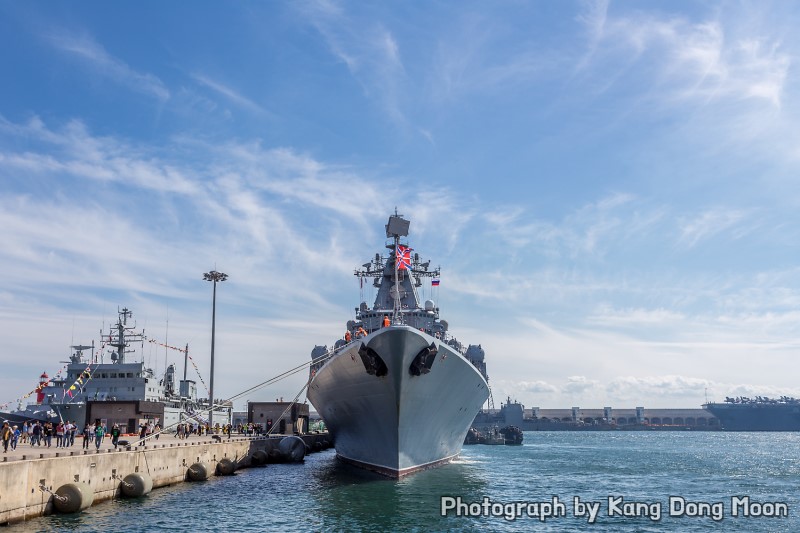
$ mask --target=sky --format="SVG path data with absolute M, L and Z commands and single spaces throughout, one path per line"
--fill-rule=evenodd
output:
M 528 407 L 695 407 L 733 395 L 800 396 L 800 128 L 800 7 L 790 2 L 338 2 L 19 2 L 0 0 L 0 262 L 5 276 L 0 292 L 0 404 L 30 393 L 42 371 L 55 374 L 75 344 L 91 344 L 125 306 L 150 339 L 188 349 L 207 383 L 210 363 L 212 287 L 201 275 L 216 268 L 230 276 L 216 288 L 215 396 L 227 398 L 309 360 L 313 345 L 333 345 L 363 297 L 353 270 L 385 250 L 384 224 L 395 209 L 411 221 L 409 244 L 441 270 L 441 286 L 424 288 L 461 342 L 483 346 L 495 404 L 511 396 Z M 137 355 L 161 375 L 169 362 L 183 371 L 182 355 L 149 342 Z M 236 402 L 294 398 L 306 381 L 302 373 Z

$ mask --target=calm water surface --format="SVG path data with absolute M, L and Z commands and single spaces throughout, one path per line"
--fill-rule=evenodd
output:
M 226 530 L 239 531 L 526 531 L 800 531 L 800 433 L 590 432 L 526 432 L 523 447 L 489 446 L 466 446 L 457 462 L 395 482 L 338 462 L 332 450 L 308 456 L 303 464 L 269 466 L 238 471 L 234 476 L 155 490 L 144 499 L 103 502 L 78 515 L 44 517 L 10 527 L 7 531 L 96 531 L 100 532 Z M 747 497 L 754 503 L 777 502 L 788 507 L 788 517 L 734 517 L 731 499 Z M 442 496 L 481 510 L 484 497 L 499 511 L 496 516 L 458 517 L 454 508 L 442 516 Z M 683 498 L 697 512 L 705 511 L 706 516 L 670 516 L 669 497 Z M 593 524 L 586 515 L 576 516 L 575 499 L 599 506 Z M 527 515 L 543 511 L 556 497 L 565 514 L 546 519 Z M 523 514 L 512 521 L 502 515 L 513 506 Z M 751 504 L 749 510 L 756 513 L 760 508 Z

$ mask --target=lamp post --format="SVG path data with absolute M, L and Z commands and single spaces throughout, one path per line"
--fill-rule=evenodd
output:
M 213 282 L 212 317 L 211 357 L 210 368 L 209 407 L 209 426 L 213 428 L 214 394 L 214 362 L 215 340 L 215 318 L 216 296 L 216 283 L 224 281 L 228 278 L 227 274 L 213 270 L 203 274 L 203 280 Z

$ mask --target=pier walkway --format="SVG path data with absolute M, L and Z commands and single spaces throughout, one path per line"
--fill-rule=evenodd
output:
M 95 445 L 94 439 L 89 443 L 89 447 L 84 450 L 82 437 L 76 437 L 73 445 L 66 447 L 56 447 L 54 437 L 50 448 L 44 444 L 33 446 L 29 443 L 19 443 L 14 451 L 10 445 L 7 453 L 0 452 L 2 462 L 48 458 L 75 456 L 92 454 L 109 452 L 114 451 L 110 436 L 106 435 L 98 450 Z M 217 441 L 210 435 L 199 436 L 195 435 L 179 439 L 175 434 L 167 433 L 161 433 L 158 439 L 154 437 L 148 439 L 143 446 L 139 446 L 140 440 L 138 436 L 120 436 L 120 442 L 127 442 L 131 448 L 146 449 L 151 449 L 180 444 L 216 443 Z M 229 440 L 227 435 L 219 435 L 221 442 L 251 440 L 259 435 L 248 436 L 243 434 L 234 433 Z M 287 436 L 273 433 L 270 438 L 280 438 Z M 119 446 L 117 450 L 126 450 L 128 446 Z

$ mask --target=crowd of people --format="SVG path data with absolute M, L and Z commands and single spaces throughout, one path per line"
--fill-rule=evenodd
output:
M 4 453 L 10 448 L 15 451 L 19 444 L 28 444 L 33 447 L 45 447 L 68 448 L 74 446 L 76 437 L 82 438 L 82 448 L 87 450 L 92 442 L 98 450 L 108 430 L 105 425 L 98 420 L 93 424 L 86 423 L 80 434 L 78 426 L 74 421 L 58 422 L 59 423 L 37 421 L 23 422 L 21 427 L 4 422 L 0 435 L 3 441 Z
M 196 422 L 192 423 L 182 423 L 177 425 L 175 432 L 177 438 L 181 439 L 185 439 L 193 435 L 199 436 L 208 435 L 226 435 L 230 438 L 234 431 L 240 435 L 254 436 L 263 435 L 269 432 L 273 425 L 272 419 L 268 419 L 266 425 L 262 424 L 247 423 L 234 426 L 230 424 L 224 425 L 216 424 L 212 428 L 208 423 L 202 424 Z
M 53 423 L 36 421 L 24 422 L 21 427 L 4 422 L 0 432 L 5 454 L 9 447 L 14 451 L 19 444 L 30 444 L 30 446 L 47 447 L 66 448 L 74 446 L 76 438 L 81 439 L 82 449 L 89 449 L 92 444 L 98 450 L 106 436 L 110 436 L 112 446 L 116 449 L 119 445 L 122 428 L 116 423 L 110 429 L 98 418 L 94 423 L 86 423 L 81 431 L 74 421 Z M 226 435 L 230 438 L 235 431 L 240 435 L 253 436 L 268 434 L 273 425 L 272 419 L 268 419 L 266 424 L 244 423 L 236 426 L 215 424 L 213 428 L 207 423 L 187 422 L 178 424 L 175 431 L 176 438 L 185 439 L 193 435 L 199 436 L 219 434 Z M 158 439 L 162 430 L 159 424 L 151 422 L 140 424 L 139 433 L 140 442 L 144 442 L 150 438 Z
M 261 435 L 269 432 L 272 427 L 273 423 L 272 419 L 268 419 L 266 424 L 266 428 L 261 424 L 248 423 L 246 424 L 238 424 L 236 429 L 240 435 L 246 435 L 250 436 L 255 435 Z

